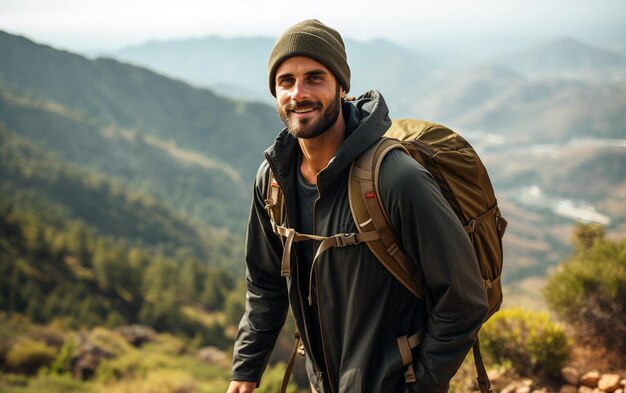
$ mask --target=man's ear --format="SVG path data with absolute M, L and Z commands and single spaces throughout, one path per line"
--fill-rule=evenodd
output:
M 345 98 L 347 93 L 346 92 L 343 88 L 340 88 L 340 98 L 343 98 L 341 99 Z

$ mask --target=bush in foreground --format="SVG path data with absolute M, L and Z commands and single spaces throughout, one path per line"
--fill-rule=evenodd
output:
M 626 352 L 626 239 L 619 242 L 613 242 L 605 238 L 603 228 L 597 225 L 579 224 L 574 233 L 573 252 L 570 258 L 560 265 L 558 271 L 551 276 L 544 290 L 545 297 L 548 304 L 563 320 L 573 327 L 574 332 L 580 340 L 585 341 L 591 338 L 599 340 L 604 347 L 619 354 Z
M 495 314 L 483 327 L 480 333 L 481 347 L 490 361 L 496 364 L 509 364 L 518 374 L 526 376 L 541 374 L 548 376 L 557 376 L 569 356 L 570 344 L 563 328 L 551 321 L 546 313 L 539 313 L 516 309 L 507 309 Z
M 30 338 L 23 338 L 13 344 L 6 355 L 6 366 L 11 370 L 28 374 L 34 374 L 38 369 L 51 363 L 55 358 L 57 350 L 55 347 L 49 345 L 42 341 L 37 341 Z

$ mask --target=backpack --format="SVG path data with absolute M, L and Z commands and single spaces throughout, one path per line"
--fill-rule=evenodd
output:
M 394 122 L 383 138 L 356 159 L 350 169 L 348 192 L 351 211 L 359 233 L 326 237 L 296 233 L 294 229 L 281 226 L 284 212 L 284 198 L 273 176 L 267 192 L 266 206 L 275 233 L 285 238 L 281 273 L 284 277 L 289 275 L 291 243 L 311 238 L 321 242 L 314 259 L 329 248 L 346 246 L 364 242 L 380 262 L 407 290 L 420 299 L 426 299 L 427 295 L 422 277 L 416 264 L 408 258 L 391 227 L 378 192 L 378 177 L 381 164 L 386 154 L 395 149 L 401 149 L 412 157 L 431 173 L 471 240 L 479 265 L 488 299 L 489 309 L 486 320 L 498 310 L 502 302 L 501 274 L 503 261 L 502 238 L 508 223 L 501 215 L 494 192 L 485 167 L 471 145 L 457 133 L 442 125 L 415 119 L 402 119 Z M 424 332 L 419 332 L 409 337 L 405 336 L 398 338 L 398 343 L 406 370 L 404 379 L 408 382 L 415 382 L 411 352 L 421 341 Z M 492 391 L 481 356 L 478 340 L 473 348 L 481 393 Z M 294 357 L 287 368 L 290 373 Z

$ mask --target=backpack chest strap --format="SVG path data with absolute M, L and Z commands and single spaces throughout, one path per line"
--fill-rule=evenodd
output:
M 330 248 L 357 245 L 363 242 L 370 242 L 379 239 L 380 235 L 375 231 L 356 233 L 342 233 L 327 237 L 323 236 L 308 234 L 302 234 L 295 231 L 295 229 L 276 225 L 274 227 L 275 231 L 279 236 L 287 238 L 284 245 L 281 263 L 281 277 L 287 277 L 290 275 L 291 257 L 291 249 L 294 242 L 298 242 L 306 240 L 312 240 L 320 242 L 313 259 L 309 275 L 309 285 L 308 298 L 309 304 L 312 304 L 312 286 L 311 282 L 315 266 L 319 256 Z

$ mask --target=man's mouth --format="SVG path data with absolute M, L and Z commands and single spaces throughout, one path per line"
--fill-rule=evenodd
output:
M 297 109 L 292 109 L 292 111 L 298 114 L 302 114 L 311 112 L 317 108 L 299 108 Z
M 321 102 L 306 101 L 296 103 L 292 103 L 288 105 L 286 109 L 291 112 L 297 115 L 302 115 L 313 112 L 317 109 L 321 109 L 322 107 Z

